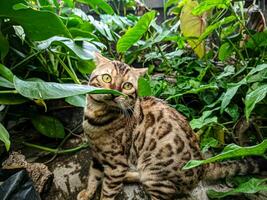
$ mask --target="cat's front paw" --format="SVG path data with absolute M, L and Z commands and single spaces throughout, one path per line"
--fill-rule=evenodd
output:
M 77 197 L 77 200 L 88 200 L 92 199 L 93 194 L 91 194 L 88 190 L 84 189 L 85 190 L 80 191 Z

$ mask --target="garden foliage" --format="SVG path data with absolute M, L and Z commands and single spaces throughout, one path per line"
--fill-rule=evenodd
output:
M 118 0 L 114 1 L 96 0 L 35 0 L 31 1 L 23 0 L 1 0 L 0 13 L 0 139 L 5 145 L 7 151 L 10 147 L 10 137 L 6 127 L 8 121 L 14 114 L 15 107 L 22 104 L 35 114 L 22 113 L 15 113 L 16 118 L 25 118 L 43 135 L 54 138 L 65 138 L 64 128 L 59 120 L 45 113 L 47 100 L 60 98 L 73 106 L 84 107 L 86 93 L 113 93 L 119 95 L 116 91 L 106 90 L 85 86 L 88 76 L 94 68 L 94 51 L 100 51 L 107 57 L 114 59 L 119 59 L 135 67 L 149 67 L 149 73 L 146 77 L 139 80 L 139 96 L 145 96 L 153 95 L 166 100 L 172 106 L 187 117 L 192 127 L 200 140 L 201 147 L 203 152 L 209 150 L 217 156 L 203 161 L 192 161 L 184 168 L 188 168 L 213 161 L 252 155 L 264 156 L 267 147 L 266 142 L 267 102 L 266 98 L 267 90 L 267 66 L 266 62 L 267 32 L 263 29 L 259 30 L 250 26 L 250 13 L 242 1 L 220 0 L 169 0 L 164 3 L 164 20 L 159 23 L 156 11 L 150 10 L 140 16 L 135 15 L 135 0 Z M 253 179 L 240 181 L 236 189 L 223 194 L 209 191 L 211 197 L 218 198 L 243 192 L 247 186 L 253 184 L 257 186 L 254 192 L 266 189 L 266 180 Z M 244 145 L 255 145 L 251 147 L 240 147 Z M 218 153 L 226 146 L 222 154 Z M 43 107 L 41 112 L 37 107 Z

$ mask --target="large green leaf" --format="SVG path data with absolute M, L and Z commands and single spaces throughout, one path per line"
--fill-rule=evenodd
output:
M 148 29 L 151 23 L 151 22 L 155 17 L 155 11 L 150 11 L 143 15 L 138 21 L 135 26 L 127 30 L 127 31 L 119 40 L 116 47 L 118 52 L 125 52 L 134 44 L 139 40 Z
M 233 144 L 226 146 L 222 153 L 215 156 L 207 159 L 205 160 L 192 160 L 187 163 L 183 168 L 184 169 L 190 169 L 196 167 L 200 165 L 214 162 L 219 161 L 226 159 L 235 158 L 246 156 L 264 156 L 265 153 L 267 149 L 267 139 L 261 143 L 257 145 L 248 147 L 241 147 L 237 145 Z
M 89 93 L 94 94 L 106 93 L 107 94 L 122 95 L 122 93 L 113 90 L 97 88 L 95 87 L 85 85 L 71 84 L 63 84 L 51 82 L 29 81 L 25 81 L 21 80 L 15 76 L 14 81 L 15 89 L 23 96 L 34 99 L 56 99 L 83 94 Z
M 204 56 L 205 52 L 205 44 L 203 41 L 199 41 L 198 39 L 202 34 L 205 30 L 206 26 L 205 17 L 203 16 L 197 16 L 192 14 L 192 10 L 196 7 L 198 6 L 198 2 L 196 1 L 189 0 L 184 6 L 182 9 L 180 18 L 181 26 L 181 30 L 182 34 L 186 37 L 189 44 L 196 54 L 201 58 Z
M 0 13 L 0 17 L 7 17 L 21 25 L 24 29 L 26 34 L 30 39 L 35 41 L 42 40 L 49 38 L 56 35 L 59 35 L 67 37 L 71 37 L 71 35 L 65 26 L 57 15 L 51 12 L 47 11 L 40 11 L 25 7 L 20 9 L 17 8 L 19 7 L 14 5 L 24 3 L 26 2 L 22 0 L 1 0 Z M 12 8 L 15 6 L 17 9 Z
M 0 139 L 3 143 L 4 142 L 7 152 L 10 148 L 9 132 L 8 134 L 8 132 L 2 124 L 0 122 Z
M 264 99 L 267 93 L 267 84 L 263 85 L 258 87 L 258 88 L 251 92 L 246 95 L 245 102 L 245 113 L 247 120 L 248 120 L 251 113 L 257 103 Z
M 7 105 L 12 105 L 21 104 L 26 102 L 30 100 L 24 97 L 19 94 L 14 94 L 10 93 L 8 94 L 0 94 L 0 104 Z
M 151 88 L 149 83 L 147 79 L 146 81 L 146 79 L 142 77 L 138 79 L 138 96 L 142 97 L 147 96 L 151 96 L 152 94 Z
M 38 48 L 42 50 L 45 49 L 46 49 L 53 44 L 58 45 L 60 45 L 66 48 L 76 55 L 78 57 L 83 60 L 90 60 L 94 58 L 94 52 L 97 51 L 97 48 L 92 44 L 86 41 L 81 41 L 81 39 L 79 39 L 73 40 L 68 38 L 56 36 L 55 36 L 40 42 L 38 42 Z
M 65 101 L 70 104 L 78 107 L 85 107 L 86 105 L 86 99 L 85 95 L 75 95 L 77 96 L 73 96 L 67 97 L 66 96 Z
M 37 115 L 37 116 L 32 117 L 31 122 L 32 120 L 32 123 L 36 129 L 37 130 L 44 135 L 48 137 L 55 138 L 64 138 L 65 136 L 65 131 L 63 126 L 61 122 L 57 119 L 53 117 L 41 115 Z
M 113 14 L 114 12 L 111 6 L 104 0 L 77 0 L 77 1 L 88 5 L 95 9 L 99 8 L 105 12 L 107 14 Z
M 241 193 L 251 194 L 256 193 L 260 191 L 267 191 L 267 185 L 266 183 L 267 179 L 265 178 L 266 179 L 251 178 L 250 180 L 242 183 L 236 188 L 221 192 L 222 191 L 208 190 L 207 193 L 210 199 L 211 198 L 216 198 L 216 199 L 225 197 L 231 195 L 237 195 Z

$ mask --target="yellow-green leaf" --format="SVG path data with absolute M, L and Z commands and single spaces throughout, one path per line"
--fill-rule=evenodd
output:
M 182 9 L 180 18 L 181 22 L 181 28 L 182 34 L 186 37 L 189 44 L 194 51 L 198 56 L 200 58 L 204 57 L 205 51 L 205 42 L 203 41 L 199 42 L 197 37 L 201 36 L 204 31 L 206 27 L 205 14 L 198 16 L 192 14 L 192 10 L 196 7 L 198 6 L 198 2 L 189 0 L 184 6 Z

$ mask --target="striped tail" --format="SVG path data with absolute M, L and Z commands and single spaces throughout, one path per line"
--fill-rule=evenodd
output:
M 206 165 L 205 168 L 204 180 L 215 180 L 223 178 L 228 177 L 239 175 L 254 174 L 258 174 L 262 172 L 267 171 L 267 160 L 263 158 L 256 157 L 254 158 L 247 158 L 239 160 L 234 160 L 226 161 L 215 163 L 211 163 Z

